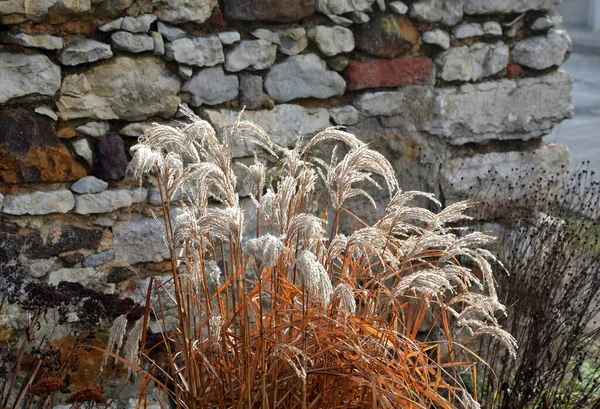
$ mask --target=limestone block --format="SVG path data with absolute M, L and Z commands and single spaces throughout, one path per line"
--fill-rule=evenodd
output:
M 570 38 L 566 31 L 553 29 L 548 32 L 546 36 L 537 36 L 518 42 L 514 47 L 511 55 L 514 62 L 530 68 L 541 70 L 554 66 L 561 66 L 568 58 L 572 50 L 572 43 Z
M 28 55 L 19 53 L 5 52 L 0 52 L 0 103 L 4 103 L 15 98 L 40 96 L 53 97 L 60 87 L 61 77 L 61 70 L 59 66 L 51 62 L 49 58 L 44 55 L 38 54 L 32 54 Z
M 239 84 L 237 75 L 226 75 L 223 70 L 222 66 L 203 69 L 193 76 L 182 86 L 182 90 L 192 94 L 192 98 L 190 102 L 191 106 L 210 105 L 216 105 L 236 98 L 238 94 Z
M 60 190 L 45 192 L 40 191 L 22 195 L 7 195 L 4 200 L 2 211 L 4 213 L 14 215 L 41 215 L 55 213 L 66 213 L 73 209 L 75 203 L 73 195 L 69 190 L 64 189 Z

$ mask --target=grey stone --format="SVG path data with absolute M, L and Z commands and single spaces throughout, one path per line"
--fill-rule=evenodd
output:
M 165 51 L 165 46 L 164 41 L 162 36 L 159 32 L 153 31 L 150 34 L 153 40 L 153 54 L 156 55 L 164 55 Z
M 561 2 L 561 0 L 506 0 L 502 1 L 494 0 L 464 0 L 464 14 L 499 14 L 520 13 L 532 10 L 549 10 Z
M 256 40 L 244 40 L 235 46 L 231 51 L 227 53 L 225 67 L 229 72 L 237 72 L 249 68 L 260 70 L 265 69 L 273 65 L 276 57 L 277 45 L 261 39 Z
M 559 25 L 563 23 L 563 16 L 552 10 L 548 12 L 547 11 L 546 15 L 535 20 L 531 28 L 535 31 L 541 31 L 549 29 Z
M 36 278 L 40 278 L 46 275 L 50 271 L 54 264 L 57 259 L 56 257 L 53 257 L 49 259 L 40 260 L 28 264 L 27 268 L 29 273 L 31 277 Z
M 450 46 L 450 37 L 448 33 L 440 29 L 436 29 L 428 31 L 423 33 L 422 38 L 425 43 L 437 45 L 444 49 L 448 49 Z
M 190 103 L 193 106 L 200 106 L 204 104 L 209 105 L 216 105 L 236 98 L 238 94 L 239 82 L 236 75 L 226 75 L 223 70 L 222 65 L 217 67 L 207 68 L 201 70 L 196 74 L 182 86 L 182 91 L 190 92 L 192 96 Z
M 333 14 L 326 14 L 329 19 L 337 25 L 345 27 L 349 27 L 354 23 L 351 19 Z
M 84 135 L 93 137 L 98 138 L 102 137 L 106 135 L 110 129 L 110 126 L 108 122 L 100 121 L 91 121 L 77 127 L 76 131 Z
M 94 219 L 94 224 L 97 225 L 105 227 L 112 227 L 116 221 L 112 218 L 107 216 L 101 216 Z
M 359 111 L 353 106 L 349 105 L 347 106 L 330 108 L 329 113 L 334 123 L 338 125 L 353 125 L 358 123 L 359 119 Z
M 109 262 L 113 260 L 115 255 L 113 249 L 110 249 L 99 253 L 93 254 L 85 258 L 82 264 L 82 267 L 87 268 L 92 268 L 100 266 Z
M 46 105 L 42 105 L 35 108 L 35 112 L 48 117 L 56 121 L 58 120 L 58 116 L 56 114 L 51 108 Z
M 186 36 L 186 32 L 183 30 L 176 27 L 171 26 L 159 21 L 157 25 L 158 32 L 162 34 L 168 41 L 174 41 L 178 39 L 182 38 Z
M 227 32 L 221 32 L 217 34 L 223 45 L 230 45 L 240 41 L 241 40 L 241 36 L 239 32 L 234 31 L 231 31 Z
M 81 194 L 88 194 L 99 193 L 105 191 L 108 187 L 108 183 L 100 179 L 93 176 L 87 176 L 80 179 L 71 185 L 71 191 Z
M 446 25 L 452 26 L 458 23 L 463 17 L 463 0 L 419 0 L 413 3 L 411 17 L 428 22 L 441 22 Z
M 63 81 L 60 98 L 57 103 L 61 116 L 65 120 L 80 118 L 105 119 L 122 119 L 130 121 L 139 121 L 156 115 L 169 118 L 175 114 L 178 106 L 181 101 L 179 97 L 180 81 L 176 75 L 172 73 L 161 59 L 152 56 L 132 57 L 123 55 L 112 59 L 108 62 L 97 66 L 81 74 L 67 75 Z
M 120 29 L 127 31 L 131 33 L 145 33 L 149 31 L 151 24 L 158 18 L 152 14 L 145 14 L 134 17 L 124 17 Z
M 149 122 L 140 122 L 136 123 L 132 123 L 125 126 L 119 131 L 119 134 L 130 137 L 139 137 L 143 135 L 145 131 L 151 128 L 152 124 Z
M 282 53 L 288 55 L 296 55 L 300 53 L 307 47 L 308 43 L 308 39 L 306 34 L 306 30 L 302 27 L 296 27 L 277 31 L 280 41 L 278 45 L 278 50 Z
M 495 74 L 501 71 L 507 67 L 509 59 L 509 47 L 501 41 L 494 44 L 480 43 L 476 43 L 470 46 L 466 46 L 451 48 L 438 56 L 435 60 L 438 70 L 438 76 L 446 81 L 477 81 L 481 79 Z
M 2 32 L 0 35 L 0 39 L 3 43 L 20 45 L 25 47 L 45 49 L 48 50 L 53 50 L 62 49 L 64 45 L 62 37 L 60 37 L 44 34 L 31 34 L 21 33 L 13 34 L 6 32 Z
M 124 31 L 119 31 L 111 34 L 112 45 L 114 49 L 128 52 L 137 53 L 154 50 L 154 42 L 153 38 L 145 34 L 134 34 Z
M 538 77 L 524 78 L 517 81 L 507 79 L 477 84 L 466 84 L 457 89 L 453 87 L 436 88 L 435 105 L 432 110 L 433 115 L 423 129 L 433 135 L 445 138 L 452 144 L 459 145 L 471 142 L 481 143 L 490 140 L 527 140 L 541 137 L 551 132 L 554 126 L 573 116 L 573 105 L 571 95 L 573 81 L 567 73 L 560 71 Z M 485 106 L 485 115 L 480 114 Z
M 213 66 L 222 63 L 224 60 L 223 47 L 221 42 L 217 36 L 213 35 L 204 37 L 182 38 L 169 43 L 165 44 L 165 54 L 167 58 L 171 59 L 184 64 L 196 66 Z
M 181 77 L 186 80 L 191 78 L 194 72 L 194 71 L 193 67 L 187 65 L 179 64 L 178 67 L 178 72 Z
M 566 31 L 553 29 L 548 32 L 546 36 L 539 36 L 526 39 L 515 44 L 511 55 L 514 62 L 530 68 L 541 70 L 554 66 L 561 66 L 568 58 L 572 50 L 572 43 L 570 38 Z
M 355 48 L 355 43 L 353 33 L 349 29 L 338 26 L 331 27 L 323 26 L 315 26 L 307 31 L 307 33 L 309 38 L 316 43 L 320 51 L 327 56 L 333 56 L 338 54 L 351 52 Z
M 218 2 L 213 0 L 152 0 L 152 4 L 157 11 L 159 19 L 168 22 L 177 24 L 187 22 L 204 23 L 211 15 L 213 10 L 218 4 Z
M 99 193 L 79 195 L 75 196 L 75 207 L 74 212 L 78 214 L 89 214 L 108 213 L 120 208 L 129 207 L 133 204 L 132 196 L 132 192 L 126 189 L 118 189 L 116 190 L 106 190 Z
M 355 11 L 348 14 L 349 17 L 354 23 L 359 24 L 365 24 L 369 22 L 370 21 L 370 17 L 367 13 Z
M 327 70 L 326 63 L 315 54 L 291 56 L 282 62 L 275 65 L 269 72 L 266 77 L 265 88 L 270 97 L 277 102 L 286 102 L 298 98 L 313 97 L 322 99 L 344 94 L 345 88 L 345 81 L 338 73 Z
M 327 60 L 327 65 L 332 69 L 335 71 L 340 72 L 344 70 L 348 65 L 350 60 L 349 59 L 347 55 L 338 55 L 332 58 L 328 59 Z
M 20 0 L 9 0 L 0 2 L 0 23 L 7 24 L 13 24 L 20 23 L 27 20 L 42 21 L 48 12 L 48 9 L 56 3 L 56 0 L 42 0 L 34 2 L 28 2 Z
M 299 105 L 287 104 L 278 104 L 271 110 L 248 111 L 244 113 L 244 119 L 248 120 L 263 128 L 273 141 L 281 146 L 292 147 L 296 142 L 299 135 L 312 135 L 326 128 L 331 126 L 329 114 L 326 108 L 305 108 Z M 210 122 L 220 130 L 233 126 L 238 115 L 238 110 L 205 110 Z M 238 138 L 234 147 L 234 157 L 250 157 L 256 149 L 254 145 Z
M 461 39 L 479 36 L 484 36 L 484 30 L 481 24 L 477 23 L 468 23 L 464 24 L 455 27 L 454 31 L 454 35 L 457 39 Z
M 147 189 L 142 187 L 138 187 L 131 190 L 132 196 L 132 203 L 136 204 L 137 203 L 143 203 L 147 198 L 149 193 Z
M 122 221 L 116 222 L 113 226 L 113 247 L 115 251 L 115 259 L 131 264 L 146 262 L 160 262 L 170 258 L 170 253 L 164 242 L 161 228 L 154 218 L 143 218 L 139 217 L 128 221 Z
M 402 88 L 397 91 L 382 91 L 365 93 L 359 96 L 354 102 L 354 106 L 365 116 L 396 116 L 404 120 L 406 124 L 419 127 L 421 123 L 425 121 L 431 110 L 431 106 L 434 96 L 432 88 L 427 86 L 408 86 Z
M 280 44 L 280 39 L 278 34 L 270 30 L 262 28 L 257 28 L 249 33 L 253 36 L 258 39 L 262 39 L 271 43 L 276 44 Z
M 398 14 L 405 15 L 408 11 L 408 6 L 404 3 L 400 1 L 394 1 L 389 3 L 389 6 L 392 11 Z
M 4 199 L 4 194 L 3 196 L 0 192 L 0 210 L 1 210 L 3 205 Z
M 108 32 L 121 29 L 121 26 L 123 21 L 123 17 L 120 17 L 120 18 L 105 24 L 99 27 L 98 29 L 103 32 Z
M 3 213 L 15 215 L 22 215 L 26 214 L 33 215 L 41 215 L 55 213 L 66 213 L 73 209 L 75 203 L 73 195 L 69 190 L 62 189 L 60 190 L 45 192 L 35 192 L 28 194 L 13 196 L 9 195 L 4 198 L 4 202 L 2 210 Z
M 316 10 L 322 13 L 326 14 L 330 14 L 339 15 L 351 12 L 360 12 L 370 10 L 375 0 L 316 0 Z
M 92 62 L 112 57 L 113 54 L 109 45 L 97 41 L 84 38 L 75 38 L 67 43 L 62 50 L 57 59 L 64 65 L 74 66 L 80 64 Z
M 4 103 L 14 98 L 25 97 L 44 96 L 53 97 L 60 87 L 61 79 L 61 70 L 59 66 L 52 63 L 49 58 L 44 55 L 38 54 L 27 55 L 19 53 L 4 52 L 0 52 L 0 103 Z
M 57 285 L 61 282 L 74 282 L 79 283 L 86 287 L 98 285 L 101 283 L 103 276 L 93 268 L 63 268 L 52 272 L 48 275 L 48 279 L 47 283 L 51 285 Z
M 263 80 L 261 76 L 246 74 L 242 74 L 240 77 L 239 105 L 248 109 L 257 109 L 261 107 L 265 100 L 266 96 L 263 90 Z
M 88 164 L 88 165 L 92 166 L 94 161 L 93 153 L 90 145 L 88 140 L 84 138 L 73 141 L 72 143 L 73 149 L 77 155 L 84 159 Z
M 483 23 L 482 27 L 485 34 L 485 35 L 494 36 L 501 36 L 503 33 L 502 27 L 499 22 L 492 21 L 487 22 Z

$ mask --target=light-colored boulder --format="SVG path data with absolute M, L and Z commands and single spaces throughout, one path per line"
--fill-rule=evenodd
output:
M 42 96 L 53 97 L 60 87 L 61 79 L 61 70 L 59 66 L 51 62 L 49 58 L 44 55 L 38 54 L 34 54 L 28 55 L 19 53 L 5 52 L 0 52 L 0 103 L 4 103 L 14 98 Z
M 119 189 L 115 190 L 106 190 L 99 193 L 79 195 L 75 196 L 75 207 L 74 212 L 80 214 L 89 214 L 108 213 L 120 208 L 129 207 L 132 205 L 133 201 L 132 192 L 126 189 Z
M 375 0 L 316 0 L 316 7 L 317 11 L 325 14 L 329 14 L 340 15 L 346 13 L 359 11 L 360 12 L 370 10 Z
M 530 68 L 541 70 L 554 66 L 561 66 L 568 58 L 572 50 L 572 43 L 570 38 L 565 30 L 557 30 L 553 29 L 548 32 L 546 36 L 538 36 L 526 39 L 515 44 L 511 55 L 514 62 Z
M 112 46 L 115 50 L 119 50 L 133 53 L 137 53 L 154 50 L 154 42 L 153 38 L 145 34 L 135 34 L 125 31 L 117 31 L 111 35 Z
M 20 33 L 14 34 L 6 32 L 2 32 L 0 35 L 0 39 L 3 43 L 20 45 L 25 47 L 45 49 L 48 50 L 53 50 L 62 49 L 64 45 L 63 40 L 61 37 L 54 36 L 46 34 L 32 34 Z
M 222 63 L 224 60 L 223 47 L 221 42 L 216 35 L 211 35 L 204 37 L 182 38 L 169 43 L 165 44 L 165 55 L 167 58 L 184 64 L 203 67 L 204 66 L 213 66 Z
M 121 24 L 120 29 L 127 31 L 131 33 L 145 33 L 149 31 L 151 24 L 158 18 L 152 14 L 143 14 L 135 17 L 124 17 Z
M 210 17 L 214 8 L 218 5 L 218 1 L 214 0 L 152 0 L 152 4 L 157 11 L 159 19 L 168 22 L 178 24 L 188 22 L 203 23 Z
M 422 38 L 425 43 L 437 45 L 444 49 L 448 49 L 450 46 L 450 37 L 448 33 L 440 29 L 436 29 L 428 31 L 423 33 Z
M 56 114 L 51 108 L 46 105 L 42 105 L 37 107 L 36 107 L 34 111 L 39 114 L 44 115 L 50 118 L 55 121 L 59 120 L 58 119 L 58 117 Z
M 438 76 L 446 81 L 477 81 L 500 72 L 507 67 L 509 60 L 509 46 L 500 41 L 494 44 L 478 43 L 467 46 L 457 47 L 451 48 L 439 55 L 435 60 L 438 70 Z
M 110 249 L 99 253 L 93 254 L 85 258 L 82 264 L 82 267 L 87 268 L 92 268 L 100 266 L 109 262 L 114 259 L 114 249 Z
M 278 51 L 284 54 L 289 55 L 296 55 L 300 53 L 307 47 L 308 43 L 308 39 L 306 31 L 303 27 L 294 27 L 296 28 L 291 28 L 277 31 L 280 41 L 278 45 Z
M 7 195 L 4 199 L 2 210 L 3 213 L 14 215 L 41 215 L 55 213 L 66 213 L 73 209 L 75 203 L 73 195 L 69 190 L 64 189 L 60 190 L 45 192 L 40 191 L 22 195 Z
M 81 194 L 88 194 L 99 193 L 105 191 L 108 187 L 108 183 L 100 179 L 93 176 L 87 176 L 80 179 L 74 183 L 71 187 L 71 191 Z
M 192 98 L 190 102 L 192 106 L 209 105 L 216 105 L 236 98 L 238 94 L 239 86 L 238 76 L 234 75 L 226 75 L 223 70 L 222 66 L 202 69 L 182 86 L 182 91 L 191 92 Z
M 497 22 L 493 21 L 491 21 L 483 23 L 482 27 L 485 35 L 490 36 L 500 36 L 503 34 L 503 30 L 501 25 Z
M 146 262 L 161 262 L 170 257 L 170 253 L 164 242 L 162 231 L 154 218 L 148 218 L 138 217 L 128 221 L 122 221 L 116 222 L 113 226 L 113 247 L 115 251 L 115 259 L 121 261 L 131 264 Z
M 106 135 L 110 129 L 109 123 L 104 121 L 91 121 L 77 127 L 76 131 L 84 135 L 93 137 L 98 138 L 102 137 Z
M 97 28 L 101 31 L 104 32 L 112 32 L 110 31 L 120 30 L 124 18 L 122 17 L 107 23 Z
M 182 64 L 178 64 L 178 74 L 184 79 L 190 79 L 194 73 L 194 68 L 190 66 Z
M 551 10 L 544 16 L 537 18 L 531 26 L 532 30 L 537 31 L 541 31 L 549 29 L 559 25 L 563 23 L 563 17 L 555 11 Z
M 260 70 L 265 69 L 273 65 L 276 57 L 277 45 L 261 39 L 256 40 L 244 40 L 235 46 L 231 51 L 227 53 L 225 61 L 225 67 L 227 71 L 236 72 L 249 68 Z
M 186 36 L 186 32 L 183 30 L 176 27 L 171 26 L 159 21 L 157 25 L 158 32 L 162 34 L 168 41 L 174 41 L 178 39 L 182 38 Z
M 150 32 L 150 34 L 152 38 L 154 43 L 153 52 L 154 55 L 164 55 L 165 51 L 165 44 L 162 36 L 159 32 L 155 31 Z
M 0 2 L 0 23 L 5 24 L 13 24 L 20 23 L 27 20 L 42 21 L 48 12 L 48 9 L 55 4 L 56 0 L 42 0 L 34 1 L 12 0 L 5 0 Z
M 499 14 L 520 13 L 532 10 L 548 10 L 559 4 L 562 0 L 505 0 L 501 1 L 495 0 L 464 0 L 464 10 L 465 14 Z
M 428 22 L 441 22 L 446 25 L 452 26 L 458 23 L 463 17 L 463 0 L 417 0 L 412 6 L 411 17 Z
M 84 286 L 92 286 L 99 285 L 103 279 L 103 275 L 95 270 L 94 268 L 62 268 L 51 272 L 48 276 L 47 283 L 51 285 L 57 285 L 61 282 L 73 282 L 82 284 Z
M 333 14 L 326 14 L 327 17 L 335 24 L 340 26 L 347 27 L 351 26 L 354 22 L 351 19 Z
M 137 123 L 132 123 L 125 126 L 119 131 L 119 134 L 130 137 L 139 137 L 143 135 L 145 131 L 152 127 L 152 122 L 135 122 Z
M 64 65 L 74 66 L 79 64 L 88 63 L 112 57 L 113 54 L 110 45 L 93 40 L 84 38 L 75 38 L 67 43 L 62 50 L 57 59 Z
M 223 45 L 230 45 L 240 41 L 241 40 L 241 36 L 239 32 L 234 31 L 231 31 L 227 32 L 221 32 L 217 34 Z
M 280 44 L 280 39 L 278 33 L 272 31 L 267 29 L 261 28 L 257 28 L 249 33 L 253 36 L 258 39 L 262 39 L 271 43 L 276 44 Z
M 34 278 L 40 278 L 46 275 L 50 271 L 57 259 L 56 257 L 51 257 L 53 258 L 40 260 L 28 264 L 27 267 L 30 276 Z
M 56 104 L 62 119 L 67 120 L 79 118 L 106 119 L 118 119 L 118 115 L 113 110 L 109 101 L 95 94 L 89 81 L 85 74 L 72 74 L 65 77 L 61 86 L 60 97 Z
M 329 113 L 333 121 L 337 125 L 354 125 L 358 123 L 359 119 L 359 111 L 355 107 L 351 105 L 346 105 L 348 106 L 330 108 Z
M 330 27 L 320 25 L 310 28 L 307 32 L 309 38 L 316 43 L 320 51 L 327 56 L 333 56 L 342 53 L 346 53 L 350 52 L 354 49 L 355 45 L 354 37 L 352 31 L 344 27 L 336 26 Z
M 325 62 L 314 54 L 291 56 L 282 62 L 275 65 L 269 72 L 266 77 L 265 88 L 270 97 L 277 102 L 287 102 L 299 98 L 313 97 L 322 99 L 344 94 L 346 84 L 344 80 L 337 72 L 328 70 Z
M 393 1 L 389 3 L 389 5 L 390 9 L 394 12 L 398 14 L 403 15 L 407 13 L 408 11 L 408 6 L 404 3 L 400 1 Z
M 480 23 L 469 23 L 463 24 L 455 27 L 454 32 L 454 36 L 458 39 L 462 39 L 479 36 L 483 36 L 485 33 L 483 28 Z
M 93 153 L 90 144 L 88 140 L 84 138 L 73 141 L 72 143 L 73 149 L 77 155 L 84 159 L 88 164 L 88 165 L 92 166 L 94 161 Z

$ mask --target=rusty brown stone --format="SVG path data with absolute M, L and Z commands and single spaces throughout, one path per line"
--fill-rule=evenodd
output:
M 70 128 L 62 128 L 57 132 L 57 136 L 61 139 L 71 139 L 77 136 L 78 136 L 78 134 L 74 129 Z
M 358 90 L 362 89 L 392 87 L 426 84 L 432 73 L 433 68 L 433 64 L 432 60 L 426 57 L 419 57 L 415 58 L 406 58 L 390 60 L 381 60 L 365 62 L 353 62 L 349 64 L 345 72 L 348 90 Z
M 87 175 L 86 171 L 82 165 L 78 163 L 68 150 L 60 141 L 51 123 L 41 115 L 29 112 L 22 109 L 0 111 L 0 182 L 7 183 L 48 182 L 58 182 L 75 181 Z
M 380 57 L 392 58 L 410 51 L 418 42 L 420 38 L 420 33 L 407 16 L 401 15 L 381 14 L 373 17 L 370 21 L 359 28 L 355 34 L 356 48 L 369 54 Z
M 255 21 L 293 22 L 314 14 L 315 10 L 315 0 L 224 0 L 224 14 L 226 19 L 232 20 Z
M 515 79 L 516 78 L 520 75 L 522 71 L 522 67 L 518 64 L 517 64 L 512 63 L 507 66 L 507 75 L 506 73 L 507 78 L 511 79 Z

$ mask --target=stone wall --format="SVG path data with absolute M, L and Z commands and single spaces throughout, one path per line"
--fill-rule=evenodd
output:
M 567 33 L 555 27 L 562 19 L 551 10 L 560 0 L 220 0 L 0 0 L 0 263 L 22 263 L 31 277 L 50 283 L 75 280 L 97 290 L 139 297 L 139 281 L 123 270 L 102 268 L 115 258 L 160 275 L 168 254 L 150 211 L 159 211 L 159 192 L 150 180 L 142 187 L 124 177 L 130 148 L 152 122 L 178 124 L 178 104 L 186 103 L 221 130 L 232 124 L 240 108 L 246 107 L 245 118 L 260 124 L 278 144 L 293 145 L 299 134 L 313 134 L 331 125 L 342 125 L 386 154 L 395 166 L 403 186 L 436 191 L 447 200 L 469 192 L 469 188 L 491 174 L 495 184 L 512 184 L 516 168 L 528 168 L 528 175 L 544 182 L 560 176 L 568 163 L 567 147 L 543 143 L 542 137 L 573 112 L 570 77 L 557 68 L 568 58 L 572 46 Z M 251 160 L 253 153 L 250 147 L 237 144 L 235 153 L 241 162 Z M 19 321 L 3 317 L 0 325 L 19 326 Z M 247 196 L 242 182 L 239 194 Z

